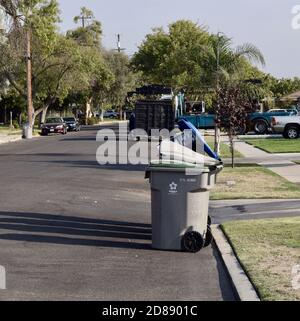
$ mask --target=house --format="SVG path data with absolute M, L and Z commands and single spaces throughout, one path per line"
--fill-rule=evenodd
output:
M 291 102 L 295 104 L 296 106 L 300 108 L 300 91 L 296 91 L 298 92 L 295 92 L 286 96 L 283 97 L 279 100 L 282 102 Z

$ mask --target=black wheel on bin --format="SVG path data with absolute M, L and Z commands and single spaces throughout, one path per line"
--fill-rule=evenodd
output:
M 182 250 L 186 252 L 192 253 L 196 253 L 200 251 L 204 246 L 204 240 L 201 234 L 197 232 L 191 231 L 193 232 L 188 232 L 183 236 L 182 241 Z
M 205 237 L 204 247 L 206 247 L 210 246 L 213 240 L 213 235 L 211 229 L 211 228 L 209 225 L 207 228 L 206 239 Z

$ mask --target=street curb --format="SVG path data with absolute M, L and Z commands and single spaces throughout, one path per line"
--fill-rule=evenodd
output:
M 219 225 L 213 225 L 212 229 L 214 240 L 222 259 L 224 263 L 233 286 L 241 302 L 242 301 L 261 301 L 257 293 L 247 275 L 240 264 L 231 246 L 225 236 Z
M 2 141 L 0 136 L 0 140 L 0 145 L 9 143 L 16 142 L 22 140 L 22 136 L 9 137 L 7 136 L 3 142 L 3 139 Z
M 102 122 L 94 126 L 107 126 L 116 125 L 124 123 L 128 123 L 128 120 L 124 121 L 112 121 Z

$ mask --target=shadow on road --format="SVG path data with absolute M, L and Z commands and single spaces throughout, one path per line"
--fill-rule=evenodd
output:
M 114 165 L 112 164 L 104 165 L 100 165 L 97 161 L 81 160 L 53 160 L 49 161 L 34 161 L 32 162 L 39 163 L 45 163 L 61 165 L 65 165 L 66 167 L 83 168 L 88 168 L 93 169 L 122 171 L 141 172 L 145 172 L 146 170 L 146 165 L 131 165 L 129 164 L 125 165 L 118 164 Z
M 127 248 L 149 250 L 152 248 L 150 243 L 152 231 L 151 226 L 152 225 L 133 223 L 93 219 L 67 216 L 62 216 L 46 214 L 28 213 L 22 213 L 0 212 L 0 229 L 16 233 L 12 234 L 0 234 L 0 239 L 5 240 L 10 240 L 41 243 L 48 243 L 70 245 L 95 246 L 104 247 Z M 121 240 L 126 238 L 126 242 Z M 134 242 L 136 240 L 143 242 Z M 99 238 L 106 238 L 105 240 Z
M 213 247 L 213 254 L 216 260 L 219 277 L 220 288 L 222 293 L 222 296 L 225 301 L 238 301 L 238 297 L 229 280 L 230 280 L 230 275 L 229 277 L 228 273 L 224 267 L 224 264 L 221 258 L 220 254 L 215 245 Z

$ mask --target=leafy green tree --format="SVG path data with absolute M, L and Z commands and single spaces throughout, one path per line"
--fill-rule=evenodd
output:
M 143 73 L 144 80 L 149 83 L 156 83 L 171 86 L 175 89 L 187 88 L 189 91 L 201 89 L 201 76 L 203 72 L 202 62 L 207 51 L 207 47 L 209 38 L 209 34 L 205 29 L 190 21 L 184 20 L 180 20 L 170 25 L 167 33 L 161 28 L 154 29 L 152 34 L 147 35 L 145 39 L 132 59 L 132 64 L 135 70 Z
M 80 60 L 77 65 L 77 69 L 72 77 L 77 80 L 73 83 L 71 94 L 72 97 L 78 99 L 77 103 L 84 105 L 84 111 L 86 118 L 86 124 L 88 119 L 92 114 L 92 110 L 96 108 L 99 104 L 98 100 L 101 96 L 100 91 L 108 91 L 114 78 L 113 74 L 106 63 L 102 52 L 101 39 L 102 32 L 101 23 L 94 19 L 94 16 L 92 12 L 86 8 L 81 8 L 81 16 L 75 17 L 75 22 L 79 21 L 80 17 L 91 20 L 89 25 L 84 24 L 80 27 L 74 30 L 67 32 L 67 38 L 76 42 L 79 47 L 80 56 Z
M 0 45 L 0 71 L 9 81 L 11 86 L 23 98 L 27 98 L 26 67 L 24 61 L 24 57 L 26 37 L 26 33 L 30 32 L 32 43 L 32 55 L 30 58 L 33 66 L 32 75 L 32 79 L 35 89 L 33 93 L 34 104 L 40 106 L 44 95 L 39 90 L 42 79 L 45 75 L 45 72 L 56 66 L 51 60 L 57 48 L 58 37 L 57 26 L 59 19 L 59 10 L 57 0 L 0 0 L 0 5 L 11 19 L 11 28 L 6 36 L 7 40 Z M 38 107 L 34 112 L 33 119 L 44 110 Z
M 105 98 L 107 102 L 114 106 L 118 107 L 120 114 L 121 119 L 122 117 L 122 107 L 124 106 L 127 95 L 128 92 L 133 91 L 136 87 L 138 79 L 138 75 L 132 72 L 130 68 L 130 62 L 129 58 L 126 54 L 113 51 L 109 51 L 104 54 L 105 60 L 114 77 L 114 80 L 110 86 L 109 90 L 104 92 Z
M 227 81 L 230 77 L 239 78 L 244 77 L 241 66 L 247 63 L 257 62 L 264 64 L 265 62 L 262 54 L 254 45 L 246 44 L 233 48 L 232 40 L 224 35 L 217 35 L 211 34 L 204 28 L 190 21 L 180 20 L 170 25 L 167 33 L 161 28 L 154 29 L 152 34 L 147 35 L 145 39 L 132 59 L 132 64 L 135 70 L 142 71 L 145 82 L 160 83 L 171 86 L 175 89 L 185 88 L 189 94 L 199 93 L 203 96 L 216 92 L 217 88 L 217 83 Z
M 67 36 L 75 40 L 79 44 L 83 46 L 100 47 L 101 45 L 102 27 L 100 22 L 96 20 L 93 12 L 85 7 L 82 7 L 80 15 L 75 17 L 73 21 L 77 24 L 81 21 L 82 25 L 78 28 L 67 32 Z
M 247 91 L 243 85 L 239 83 L 233 83 L 229 84 L 227 83 L 219 88 L 218 95 L 217 121 L 219 125 L 227 134 L 229 138 L 232 162 L 232 168 L 234 168 L 235 163 L 234 142 L 234 138 L 242 131 L 246 128 L 246 123 L 247 115 L 255 110 L 255 104 L 254 104 L 251 96 L 249 97 Z
M 202 81 L 208 85 L 209 87 L 216 88 L 221 84 L 231 79 L 244 79 L 249 76 L 249 70 L 253 68 L 252 63 L 259 63 L 264 66 L 265 61 L 263 56 L 259 49 L 253 45 L 248 43 L 238 46 L 237 48 L 233 48 L 232 39 L 220 33 L 216 35 L 210 35 L 208 49 L 205 56 L 204 64 L 203 64 L 205 72 Z
M 281 79 L 277 79 L 269 75 L 265 81 L 269 81 L 269 87 L 273 94 L 275 98 L 280 98 L 287 95 L 300 90 L 300 79 L 296 77 L 292 79 L 287 79 L 283 78 Z

